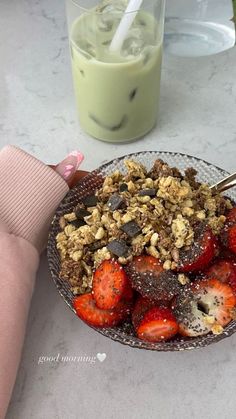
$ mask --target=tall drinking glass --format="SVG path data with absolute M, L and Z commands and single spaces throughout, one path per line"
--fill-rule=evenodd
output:
M 140 9 L 130 12 L 127 17 L 131 25 L 123 35 L 123 40 L 119 47 L 111 48 L 112 41 L 119 28 L 129 2 L 128 0 L 108 0 L 104 1 L 94 0 L 67 0 L 67 9 L 72 69 L 79 118 L 81 127 L 90 135 L 101 140 L 112 142 L 130 141 L 142 136 L 152 129 L 156 122 L 159 100 L 164 20 L 164 12 L 165 0 L 143 0 Z

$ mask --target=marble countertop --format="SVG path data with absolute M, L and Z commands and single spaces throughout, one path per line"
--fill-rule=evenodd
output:
M 78 148 L 85 154 L 84 169 L 92 169 L 109 159 L 135 151 L 146 150 L 167 150 L 188 153 L 205 159 L 229 171 L 235 171 L 236 133 L 236 85 L 235 78 L 236 48 L 215 56 L 193 59 L 164 56 L 160 112 L 158 126 L 145 138 L 131 144 L 117 145 L 102 143 L 90 138 L 82 132 L 77 122 L 72 86 L 64 5 L 56 0 L 6 0 L 1 2 L 0 25 L 0 51 L 1 55 L 0 78 L 0 147 L 9 143 L 15 144 L 48 163 L 58 162 L 71 150 Z M 50 278 L 44 256 L 41 263 L 31 308 L 22 360 L 7 419 L 88 419 L 99 416 L 103 419 L 139 418 L 152 419 L 187 419 L 191 418 L 218 419 L 235 417 L 236 402 L 235 397 L 236 335 L 206 349 L 181 353 L 156 353 L 130 348 L 111 341 L 88 328 L 71 313 L 59 296 Z M 95 358 L 97 353 L 106 353 L 106 359 L 102 362 Z M 82 360 L 85 355 L 90 361 Z

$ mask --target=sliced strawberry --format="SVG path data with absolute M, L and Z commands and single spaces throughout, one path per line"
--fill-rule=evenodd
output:
M 73 304 L 74 307 L 78 316 L 88 324 L 92 326 L 99 327 L 108 327 L 115 326 L 124 320 L 129 316 L 131 309 L 131 304 L 128 302 L 119 302 L 115 309 L 109 310 L 103 310 L 98 308 L 93 297 L 92 293 L 81 295 L 74 299 Z
M 130 265 L 131 268 L 135 270 L 138 274 L 144 274 L 144 275 L 148 272 L 152 272 L 156 274 L 160 273 L 164 270 L 161 261 L 156 258 L 152 256 L 146 255 L 141 255 L 133 258 L 132 262 Z
M 160 261 L 154 257 L 146 255 L 142 255 L 140 256 L 136 256 L 132 261 L 126 268 L 129 277 L 133 288 L 137 290 L 141 295 L 155 301 L 169 301 L 178 293 L 181 286 L 177 279 L 176 274 L 170 271 L 165 271 Z
M 236 295 L 236 268 L 233 263 L 229 260 L 225 260 L 217 259 L 207 270 L 205 273 L 208 278 L 214 278 L 224 283 L 226 283 L 230 285 L 235 295 Z
M 211 228 L 204 223 L 200 223 L 196 228 L 194 232 L 194 242 L 190 249 L 186 251 L 181 249 L 179 258 L 178 271 L 183 272 L 193 272 L 201 270 L 208 266 L 212 259 L 216 256 L 218 248 L 216 238 L 212 232 Z
M 139 296 L 136 301 L 134 307 L 132 314 L 132 322 L 135 329 L 139 326 L 140 323 L 143 318 L 145 313 L 156 304 L 155 302 L 145 297 Z
M 183 293 L 176 297 L 174 306 L 172 308 L 179 324 L 179 331 L 181 335 L 193 337 L 204 335 L 208 333 L 212 330 L 214 325 L 226 326 L 232 319 L 234 309 L 236 302 L 236 298 L 231 287 L 215 279 L 208 279 L 204 280 L 198 280 L 185 289 Z
M 174 316 L 171 311 L 167 308 L 153 307 L 146 312 L 143 319 L 137 329 L 137 336 L 141 339 L 150 342 L 158 342 L 167 340 L 173 337 L 178 331 L 178 325 Z
M 221 282 L 216 279 L 211 279 L 204 281 L 196 281 L 193 285 L 193 291 L 200 299 L 200 303 L 205 309 L 208 315 L 215 317 L 216 322 L 222 326 L 226 326 L 232 318 L 231 310 L 235 307 L 236 303 L 236 297 L 234 296 L 232 288 L 228 285 Z
M 235 254 L 236 254 L 236 222 L 230 221 L 226 223 L 221 233 L 221 238 L 222 244 L 232 252 Z
M 117 261 L 113 260 L 104 260 L 94 273 L 93 279 L 93 283 L 92 292 L 98 308 L 111 310 L 116 307 L 120 300 L 124 297 L 128 299 L 132 298 L 132 290 L 127 276 L 123 268 Z

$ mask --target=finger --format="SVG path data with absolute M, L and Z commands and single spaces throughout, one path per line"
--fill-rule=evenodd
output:
M 84 158 L 83 154 L 81 152 L 77 151 L 73 151 L 62 161 L 55 167 L 55 171 L 70 185 L 77 170 L 82 162 Z
M 68 186 L 71 188 L 75 186 L 82 178 L 89 174 L 89 172 L 80 170 L 77 170 L 74 174 L 73 178 L 70 180 L 69 181 Z M 49 165 L 49 167 L 51 167 L 54 171 L 56 167 L 55 165 L 54 165 Z

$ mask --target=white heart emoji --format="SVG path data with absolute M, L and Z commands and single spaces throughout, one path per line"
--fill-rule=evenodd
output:
M 106 356 L 106 353 L 97 353 L 97 355 L 96 355 L 98 360 L 101 362 L 103 362 L 106 358 L 107 354 Z

